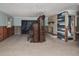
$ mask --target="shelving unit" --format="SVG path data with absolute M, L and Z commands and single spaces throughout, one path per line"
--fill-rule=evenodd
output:
M 58 38 L 63 39 L 65 38 L 65 16 L 62 14 L 65 12 L 61 13 L 57 15 L 58 17 L 57 16 L 58 20 L 57 29 L 57 34 Z
M 75 23 L 77 19 L 76 16 L 76 15 L 71 14 L 67 11 L 61 13 L 60 12 L 57 16 L 58 21 L 56 22 L 58 23 L 57 26 L 57 34 L 58 38 L 63 39 L 67 42 L 69 39 L 76 40 L 75 37 L 75 28 L 76 24 L 75 26 L 76 23 Z

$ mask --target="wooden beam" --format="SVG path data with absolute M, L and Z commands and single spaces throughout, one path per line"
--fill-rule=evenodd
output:
M 76 41 L 77 40 L 76 37 L 76 33 L 77 21 L 77 15 L 75 15 L 73 19 L 74 19 L 74 33 L 73 40 Z
M 68 32 L 67 34 L 68 26 L 68 12 L 65 12 L 65 42 L 69 41 L 68 40 L 67 36 Z

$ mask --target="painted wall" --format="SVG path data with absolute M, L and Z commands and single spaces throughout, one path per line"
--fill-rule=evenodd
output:
M 48 26 L 48 17 L 45 17 L 45 26 Z
M 38 17 L 14 17 L 14 26 L 21 26 L 21 21 L 24 20 L 37 20 Z M 48 26 L 48 17 L 46 17 L 45 20 L 45 25 Z
M 0 12 L 0 26 L 4 26 L 7 25 L 7 17 L 4 13 Z
M 3 22 L 1 12 L 0 15 L 0 26 L 3 26 Z
M 8 24 L 8 22 L 9 18 L 12 23 L 12 25 L 17 26 L 21 26 L 21 20 L 37 20 L 38 17 L 14 17 L 14 22 L 13 20 L 12 22 L 13 18 L 12 17 L 2 12 L 0 12 L 0 26 L 7 26 Z M 45 26 L 48 26 L 48 17 L 46 17 L 45 20 Z
M 12 20 L 14 19 L 10 16 L 2 12 L 0 12 L 0 26 L 7 26 L 8 24 L 8 22 L 9 18 L 11 22 L 14 22 Z M 12 25 L 13 25 L 14 24 L 12 24 Z

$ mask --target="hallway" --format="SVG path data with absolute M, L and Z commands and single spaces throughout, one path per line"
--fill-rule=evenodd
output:
M 47 56 L 45 55 L 50 56 L 58 56 L 56 55 L 61 56 L 59 55 L 63 56 L 65 55 L 66 56 L 73 56 L 71 55 L 76 56 L 74 55 L 78 56 L 77 55 L 79 56 L 79 47 L 77 47 L 77 43 L 75 42 L 70 41 L 66 42 L 65 42 L 62 40 L 57 39 L 56 37 L 52 37 L 52 36 L 47 34 L 46 39 L 46 41 L 41 43 L 31 43 L 27 41 L 27 35 L 14 35 L 1 42 L 0 43 L 0 55 L 1 55 L 5 56 L 3 55 L 8 56 L 6 55 L 11 56 L 9 55 L 14 56 L 35 56 L 33 55 L 38 56 Z

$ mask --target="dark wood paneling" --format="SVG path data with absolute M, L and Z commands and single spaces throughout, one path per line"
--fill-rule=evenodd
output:
M 7 31 L 8 37 L 14 34 L 14 27 L 10 27 L 12 28 L 7 28 Z
M 0 41 L 3 40 L 3 26 L 0 26 Z
M 3 28 L 3 38 L 6 39 L 8 34 L 7 33 L 7 27 L 5 25 Z
M 4 40 L 5 39 L 14 34 L 14 27 L 8 28 L 5 26 L 0 26 L 0 41 Z

